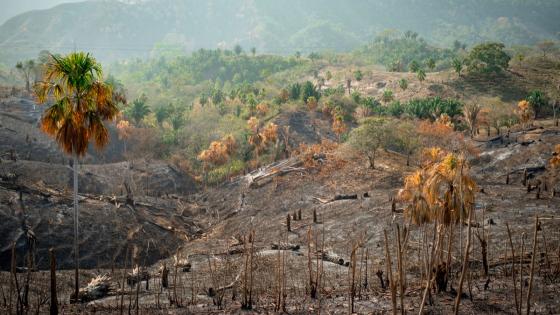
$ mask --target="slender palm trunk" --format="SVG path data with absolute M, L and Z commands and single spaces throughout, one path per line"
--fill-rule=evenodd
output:
M 468 267 L 469 258 L 469 254 L 471 243 L 471 227 L 472 223 L 471 222 L 473 209 L 469 209 L 468 221 L 467 238 L 467 242 L 464 255 L 462 270 L 460 278 L 456 297 L 454 307 L 454 314 L 457 315 L 459 311 L 460 302 L 461 300 L 462 290 L 463 284 Z M 462 221 L 461 224 L 462 226 Z M 472 300 L 472 295 L 471 298 Z
M 74 243 L 75 277 L 75 302 L 78 302 L 79 286 L 79 255 L 78 238 L 79 232 L 78 228 L 79 224 L 78 219 L 79 215 L 78 210 L 78 156 L 75 151 L 73 154 L 73 191 L 74 213 Z

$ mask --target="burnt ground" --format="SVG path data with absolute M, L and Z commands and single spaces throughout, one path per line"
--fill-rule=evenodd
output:
M 139 291 L 141 313 L 246 313 L 241 308 L 244 279 L 242 271 L 250 248 L 254 247 L 253 280 L 254 313 L 275 313 L 279 274 L 283 280 L 287 313 L 299 314 L 314 313 L 320 310 L 335 314 L 348 314 L 351 268 L 315 258 L 318 250 L 334 253 L 346 261 L 356 262 L 356 289 L 355 314 L 390 314 L 391 302 L 389 290 L 382 287 L 375 273 L 381 269 L 385 283 L 387 278 L 383 231 L 387 229 L 393 263 L 396 255 L 395 228 L 407 224 L 399 210 L 403 205 L 397 204 L 397 212 L 392 212 L 390 199 L 402 186 L 403 178 L 416 168 L 406 167 L 404 157 L 382 152 L 375 170 L 368 169 L 364 160 L 340 148 L 325 151 L 325 157 L 312 163 L 296 164 L 297 170 L 250 187 L 245 176 L 203 192 L 191 193 L 190 183 L 163 162 L 153 161 L 118 162 L 106 164 L 85 164 L 80 174 L 80 182 L 85 189 L 81 196 L 82 248 L 82 266 L 90 269 L 81 271 L 81 281 L 84 286 L 94 275 L 107 274 L 111 277 L 112 296 L 80 305 L 80 309 L 89 312 L 119 313 L 121 269 L 112 269 L 112 260 L 126 261 L 129 271 L 133 260 L 147 268 L 152 275 L 149 291 L 142 285 Z M 506 222 L 510 226 L 517 257 L 523 247 L 522 273 L 523 293 L 525 299 L 528 288 L 534 217 L 538 215 L 541 223 L 535 260 L 532 309 L 537 314 L 559 314 L 560 304 L 555 292 L 559 289 L 560 263 L 559 196 L 552 197 L 552 189 L 559 190 L 557 178 L 551 177 L 546 163 L 551 157 L 552 147 L 560 142 L 560 130 L 546 122 L 536 122 L 537 127 L 526 132 L 512 131 L 509 136 L 496 139 L 479 138 L 470 143 L 480 151 L 471 161 L 473 175 L 480 189 L 477 199 L 468 276 L 463 287 L 462 314 L 513 314 L 515 306 L 511 276 L 511 255 L 507 235 Z M 8 261 L 10 239 L 17 239 L 18 256 L 22 258 L 25 247 L 22 223 L 30 226 L 38 238 L 37 262 L 43 267 L 46 262 L 46 249 L 54 245 L 62 268 L 71 267 L 72 213 L 71 193 L 64 185 L 70 180 L 71 171 L 68 165 L 26 159 L 18 156 L 17 162 L 4 157 L 0 166 L 4 175 L 15 170 L 21 175 L 15 184 L 3 179 L 0 186 L 0 232 L 8 231 L 8 238 L 2 237 L 2 262 Z M 404 253 L 406 285 L 404 300 L 406 312 L 418 312 L 422 294 L 421 273 L 423 262 L 420 252 L 423 227 L 410 226 Z M 426 309 L 431 314 L 450 314 L 460 277 L 461 259 L 459 243 L 455 242 L 451 249 L 450 283 L 445 293 L 435 294 Z M 67 303 L 72 284 L 72 271 L 59 271 L 59 301 Z M 123 179 L 110 176 L 130 172 L 135 202 L 134 206 L 126 204 L 121 193 Z M 313 274 L 321 270 L 322 280 L 316 300 L 310 297 L 309 278 L 309 257 Z M 33 273 L 32 287 L 38 297 L 45 296 L 47 273 Z M 476 235 L 487 235 L 489 274 L 483 275 L 480 243 Z M 529 184 L 548 183 L 537 199 L 536 190 L 530 192 L 521 184 L 524 169 L 529 169 Z M 170 288 L 162 289 L 158 273 L 163 262 L 170 268 Z M 134 308 L 136 287 L 125 286 L 124 309 Z M 286 242 L 300 246 L 298 250 L 272 250 L 271 243 Z M 291 221 L 291 232 L 287 231 L 286 215 L 302 210 L 302 220 Z M 357 199 L 324 202 L 336 195 L 357 194 Z M 144 174 L 159 174 L 165 180 L 146 184 Z M 189 262 L 192 266 L 190 272 L 183 272 L 183 267 L 174 268 L 176 260 Z M 209 296 L 208 292 L 227 285 L 223 295 Z M 241 242 L 252 230 L 254 243 Z M 305 117 L 296 117 L 303 130 L 307 124 Z M 0 272 L 6 293 L 8 274 Z M 358 243 L 355 259 L 351 259 L 353 246 Z M 23 210 L 18 190 L 23 190 Z M 454 239 L 461 239 L 457 227 Z M 465 241 L 467 227 L 461 230 Z M 4 127 L 7 115 L 1 115 Z M 315 210 L 318 222 L 312 222 Z M 70 311 L 74 308 L 64 304 L 65 309 Z M 277 272 L 282 264 L 285 272 Z M 304 130 L 301 134 L 313 138 Z
M 365 248 L 370 256 L 369 289 L 364 289 L 363 295 L 356 307 L 357 313 L 386 312 L 390 311 L 390 296 L 380 285 L 372 270 L 385 270 L 383 230 L 388 230 L 391 244 L 395 241 L 392 232 L 397 222 L 402 227 L 405 222 L 401 213 L 392 213 L 390 199 L 402 185 L 404 176 L 415 168 L 405 166 L 404 158 L 387 153 L 381 159 L 376 170 L 367 169 L 365 161 L 334 152 L 324 164 L 300 173 L 293 173 L 276 179 L 260 187 L 247 188 L 242 184 L 231 184 L 206 193 L 213 216 L 213 228 L 202 237 L 186 245 L 181 255 L 189 256 L 194 265 L 207 272 L 207 254 L 220 262 L 223 258 L 215 253 L 223 253 L 235 243 L 231 236 L 241 236 L 255 229 L 256 246 L 263 249 L 258 285 L 261 291 L 274 291 L 274 279 L 270 273 L 276 269 L 275 251 L 270 251 L 270 244 L 282 241 L 300 245 L 301 250 L 288 253 L 290 268 L 288 279 L 290 312 L 297 313 L 316 310 L 320 302 L 324 309 L 337 313 L 346 313 L 348 309 L 348 268 L 325 262 L 323 301 L 305 298 L 308 275 L 308 231 L 317 239 L 312 244 L 312 254 L 316 247 L 337 253 L 347 261 L 350 257 L 353 244 L 363 241 L 357 257 L 363 262 Z M 472 174 L 480 189 L 477 198 L 470 264 L 471 274 L 464 287 L 465 297 L 463 314 L 508 314 L 514 312 L 510 265 L 506 263 L 511 256 L 507 235 L 506 222 L 510 226 L 513 236 L 513 244 L 519 257 L 522 234 L 524 238 L 524 253 L 530 254 L 535 216 L 539 215 L 541 232 L 538 237 L 536 268 L 533 291 L 532 308 L 537 314 L 557 314 L 560 309 L 560 303 L 555 293 L 558 288 L 558 278 L 560 234 L 559 225 L 560 196 L 552 197 L 552 190 L 560 191 L 559 179 L 549 175 L 547 162 L 552 156 L 553 146 L 560 143 L 560 129 L 542 121 L 540 126 L 527 132 L 512 131 L 510 135 L 490 142 L 483 138 L 472 142 L 480 152 L 479 156 L 472 159 Z M 411 234 L 407 252 L 407 280 L 410 284 L 406 291 L 405 305 L 409 311 L 417 311 L 421 300 L 418 266 L 422 264 L 419 254 L 421 227 L 410 226 Z M 452 311 L 454 297 L 451 290 L 436 297 L 430 313 L 446 314 Z M 458 244 L 454 244 L 450 287 L 457 288 L 461 266 Z M 481 246 L 476 236 L 484 233 L 487 237 L 490 270 L 488 276 L 483 276 Z M 535 185 L 539 181 L 547 183 L 547 190 L 541 192 L 537 200 L 536 189 L 529 193 L 522 183 L 523 169 L 529 169 L 529 185 Z M 359 199 L 336 201 L 324 204 L 315 198 L 328 199 L 338 194 L 357 194 Z M 292 232 L 286 232 L 286 216 L 302 209 L 303 220 L 291 222 Z M 529 275 L 529 259 L 523 265 L 524 299 L 526 295 Z M 319 223 L 313 224 L 312 212 L 317 211 Z M 271 309 L 263 300 L 260 312 Z M 365 266 L 362 262 L 358 267 L 365 278 Z M 238 207 L 242 193 L 245 197 L 242 208 Z M 466 240 L 466 226 L 462 234 Z M 509 185 L 505 180 L 509 172 Z M 223 280 L 221 286 L 229 282 Z
M 122 156 L 122 143 L 116 139 L 109 150 L 102 154 L 92 149 L 81 162 L 79 170 L 81 267 L 88 268 L 119 266 L 125 260 L 126 248 L 133 246 L 145 248 L 152 244 L 146 260 L 151 263 L 168 256 L 181 244 L 201 231 L 189 211 L 192 207 L 183 198 L 197 190 L 194 180 L 167 162 L 150 159 L 124 160 Z M 27 247 L 25 235 L 29 229 L 35 235 L 37 250 L 37 264 L 39 268 L 48 268 L 48 249 L 52 247 L 56 250 L 59 266 L 64 269 L 73 266 L 72 252 L 73 229 L 72 186 L 72 167 L 67 156 L 63 155 L 54 141 L 43 134 L 37 126 L 43 107 L 36 106 L 34 102 L 24 97 L 11 96 L 0 99 L 0 267 L 5 270 L 9 269 L 12 242 L 16 241 L 16 249 L 21 259 Z M 133 199 L 135 203 L 126 202 L 127 195 Z
M 253 313 L 275 313 L 279 273 L 285 281 L 286 312 L 296 314 L 316 313 L 320 310 L 333 314 L 348 314 L 351 267 L 317 259 L 316 250 L 335 253 L 346 261 L 351 260 L 352 247 L 357 243 L 355 283 L 362 284 L 356 286 L 355 314 L 385 314 L 391 312 L 390 291 L 382 287 L 376 273 L 380 269 L 387 280 L 383 233 L 387 229 L 393 264 L 396 255 L 395 228 L 406 223 L 399 211 L 392 213 L 390 199 L 402 185 L 403 177 L 414 170 L 414 166 L 406 167 L 404 158 L 388 153 L 383 153 L 374 171 L 366 167 L 366 161 L 339 149 L 327 152 L 323 162 L 305 166 L 305 170 L 292 172 L 249 187 L 245 177 L 195 195 L 189 200 L 192 209 L 190 213 L 205 228 L 197 238 L 184 243 L 176 254 L 180 262 L 188 261 L 193 267 L 186 273 L 180 265 L 174 270 L 176 255 L 155 264 L 144 263 L 153 276 L 148 290 L 142 285 L 139 291 L 140 308 L 143 313 L 242 313 L 243 287 L 243 270 L 250 248 L 254 247 L 253 270 Z M 531 305 L 534 314 L 558 314 L 560 303 L 556 295 L 560 282 L 560 263 L 559 196 L 552 197 L 551 190 L 560 188 L 545 167 L 554 145 L 560 143 L 560 129 L 545 122 L 538 122 L 546 126 L 525 132 L 512 131 L 509 136 L 492 141 L 482 138 L 472 142 L 479 149 L 479 155 L 471 160 L 473 175 L 479 186 L 474 223 L 468 276 L 464 282 L 461 314 L 515 314 L 511 268 L 511 249 L 508 242 L 506 222 L 512 231 L 513 245 L 518 259 L 523 246 L 522 275 L 516 270 L 516 279 L 522 276 L 524 312 L 528 289 L 535 214 L 540 217 Z M 404 253 L 406 285 L 404 300 L 406 312 L 418 313 L 422 296 L 421 273 L 421 237 L 424 227 L 409 225 L 409 236 Z M 452 311 L 461 272 L 461 249 L 457 241 L 452 245 L 450 281 L 446 291 L 432 296 L 431 304 L 425 307 L 429 314 L 448 314 Z M 119 314 L 120 297 L 116 295 L 82 305 L 84 310 Z M 117 294 L 122 270 L 83 270 L 83 281 L 96 274 L 113 275 L 113 294 Z M 309 256 L 314 275 L 320 268 L 322 277 L 318 298 L 310 299 L 309 274 Z M 523 169 L 529 169 L 529 184 L 547 181 L 547 191 L 542 190 L 538 199 L 535 191 L 528 192 L 522 181 Z M 483 234 L 487 237 L 489 273 L 486 277 L 483 273 L 481 247 L 477 235 Z M 162 289 L 158 273 L 163 262 L 170 268 L 170 289 Z M 136 287 L 125 287 L 124 309 L 134 309 Z M 286 242 L 300 246 L 297 250 L 272 250 L 271 243 Z M 302 220 L 291 221 L 291 231 L 287 233 L 286 216 L 302 209 Z M 67 295 L 71 286 L 71 274 L 62 272 L 63 286 L 60 291 Z M 357 199 L 324 202 L 338 194 L 358 194 Z M 208 293 L 234 282 L 221 294 L 210 297 Z M 254 229 L 253 243 L 241 241 Z M 462 226 L 463 240 L 466 241 L 467 226 Z M 313 223 L 313 210 L 317 213 L 318 223 Z M 460 239 L 458 226 L 454 231 L 456 239 Z M 282 261 L 284 272 L 278 272 Z

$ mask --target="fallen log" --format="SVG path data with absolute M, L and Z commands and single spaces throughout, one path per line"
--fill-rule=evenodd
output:
M 335 201 L 348 200 L 354 200 L 358 199 L 358 195 L 356 194 L 338 194 L 333 197 L 329 199 L 322 198 L 318 197 L 313 197 L 313 201 L 314 200 L 318 201 L 323 204 L 330 203 Z M 368 197 L 363 197 L 365 198 L 369 198 L 369 194 Z
M 522 141 L 518 142 L 519 144 L 523 146 L 527 146 L 536 142 L 533 140 L 524 140 L 526 141 Z
M 222 254 L 223 255 L 236 255 L 244 253 L 244 248 L 242 247 L 237 247 L 235 248 L 230 248 L 227 252 Z M 221 254 L 216 254 L 219 255 Z
M 288 250 L 297 251 L 300 249 L 300 245 L 287 243 L 274 243 L 271 245 L 271 249 L 276 250 Z
M 227 285 L 215 289 L 211 287 L 208 289 L 207 294 L 209 297 L 213 297 L 217 294 L 229 289 L 232 289 L 240 279 L 241 273 L 239 273 L 233 281 Z
M 313 197 L 313 200 L 315 200 L 323 204 L 325 204 L 333 201 L 330 199 L 325 199 L 317 197 Z
M 80 302 L 82 303 L 100 299 L 110 295 L 110 293 L 114 291 L 110 284 L 111 278 L 106 275 L 99 275 L 91 280 L 85 288 L 80 288 L 77 301 L 74 293 L 71 294 L 70 301 L 75 303 L 76 302 Z
M 343 200 L 347 200 L 358 199 L 358 195 L 356 194 L 348 195 L 344 194 L 342 195 L 335 195 L 335 198 L 334 196 L 333 201 Z
M 48 198 L 52 196 L 51 193 L 47 193 L 39 189 L 38 189 L 21 184 L 18 184 L 12 181 L 8 181 L 0 180 L 0 186 L 5 188 L 5 189 L 23 192 L 28 194 L 37 195 L 41 196 L 45 198 Z
M 321 254 L 321 258 L 326 261 L 334 263 L 340 265 L 345 265 L 345 262 L 343 258 L 342 258 L 337 254 L 331 251 L 326 251 L 328 252 L 322 252 Z
M 286 160 L 271 164 L 258 170 L 248 174 L 245 177 L 248 183 L 248 187 L 252 187 L 259 186 L 262 181 L 270 179 L 273 177 L 278 176 L 284 175 L 288 173 L 300 171 L 306 171 L 306 168 L 302 167 L 299 167 L 303 162 L 296 158 L 292 158 Z

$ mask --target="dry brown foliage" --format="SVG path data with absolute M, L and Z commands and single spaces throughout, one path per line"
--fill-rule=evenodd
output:
M 333 132 L 340 138 L 341 135 L 345 133 L 348 129 L 342 118 L 337 118 L 333 120 L 332 127 Z
M 264 116 L 269 112 L 269 108 L 267 104 L 265 103 L 259 103 L 256 108 L 258 115 L 263 116 Z
M 518 116 L 522 124 L 525 126 L 532 120 L 535 114 L 534 113 L 529 102 L 525 100 L 523 100 L 518 103 L 518 108 L 515 112 Z
M 478 156 L 479 150 L 464 139 L 464 137 L 461 133 L 455 132 L 451 126 L 443 123 L 437 122 L 422 121 L 418 126 L 418 133 L 421 138 L 422 145 L 427 148 L 434 147 L 439 147 L 452 152 L 459 151 L 464 152 L 472 156 Z
M 552 168 L 560 168 L 560 144 L 557 144 L 554 149 L 553 156 L 549 162 Z
M 399 191 L 399 200 L 406 202 L 405 216 L 409 218 L 416 224 L 422 224 L 435 221 L 441 224 L 447 225 L 459 222 L 460 218 L 466 218 L 466 212 L 473 210 L 476 190 L 476 184 L 469 174 L 470 168 L 464 156 L 447 152 L 439 148 L 435 147 L 424 150 L 424 166 L 419 170 L 405 178 L 404 188 Z
M 344 161 L 336 157 L 335 152 L 338 148 L 339 144 L 335 142 L 329 140 L 323 139 L 321 143 L 309 145 L 304 143 L 300 144 L 300 146 L 291 153 L 295 156 L 297 156 L 303 161 L 305 168 L 315 168 L 323 164 L 322 170 L 325 169 L 326 170 L 325 166 L 331 168 L 336 165 L 341 166 Z M 328 161 L 328 163 L 324 164 L 325 161 Z
M 131 127 L 129 121 L 125 120 L 121 120 L 117 123 L 116 128 L 117 126 L 119 140 L 129 139 L 131 132 Z
M 263 138 L 265 143 L 268 144 L 276 142 L 276 141 L 278 137 L 278 125 L 274 124 L 275 123 L 270 122 L 263 130 L 261 133 L 262 138 Z

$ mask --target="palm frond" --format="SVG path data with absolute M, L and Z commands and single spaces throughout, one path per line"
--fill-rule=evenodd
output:
M 109 142 L 109 134 L 104 124 L 104 120 L 112 120 L 117 116 L 119 111 L 114 101 L 113 88 L 101 81 L 102 75 L 101 65 L 89 54 L 81 52 L 77 52 L 62 56 L 51 55 L 43 70 L 43 81 L 36 85 L 36 95 L 41 104 L 52 98 L 54 103 L 45 111 L 41 121 L 41 127 L 44 132 L 54 137 L 64 151 L 69 154 L 75 153 L 79 156 L 83 156 L 87 150 L 89 141 L 93 141 L 97 148 L 101 148 Z

